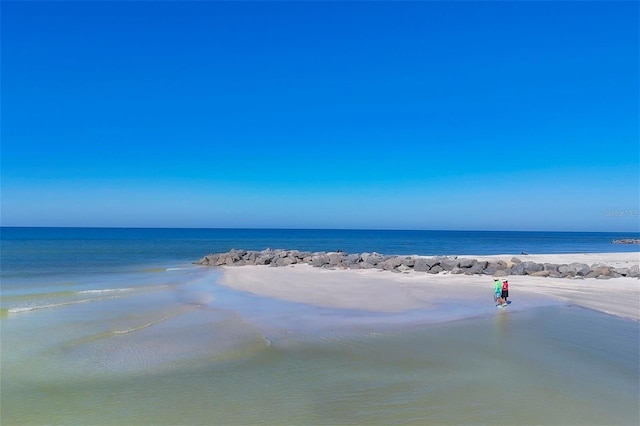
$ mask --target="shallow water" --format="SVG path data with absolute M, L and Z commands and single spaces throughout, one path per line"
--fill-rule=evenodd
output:
M 31 286 L 28 294 L 3 290 L 2 346 L 1 419 L 3 425 L 26 424 L 262 424 L 639 424 L 639 323 L 579 308 L 557 305 L 521 310 L 492 308 L 474 318 L 447 317 L 427 311 L 387 314 L 321 308 L 263 298 L 217 285 L 218 271 L 186 266 L 80 278 L 82 284 L 47 282 Z

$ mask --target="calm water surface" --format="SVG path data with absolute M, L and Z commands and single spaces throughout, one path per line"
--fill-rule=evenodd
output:
M 349 232 L 326 236 L 296 232 L 269 238 L 269 233 L 225 233 L 124 231 L 30 230 L 7 235 L 3 228 L 2 252 L 0 421 L 4 425 L 76 424 L 80 425 L 247 424 L 639 424 L 639 323 L 557 303 L 533 309 L 485 310 L 481 316 L 462 318 L 426 310 L 392 314 L 322 308 L 259 297 L 218 285 L 219 271 L 189 264 L 207 252 L 241 248 L 281 247 L 326 250 L 329 244 L 350 251 L 427 252 L 421 236 L 378 233 L 349 237 Z M 585 235 L 582 243 L 598 248 L 612 236 Z M 511 248 L 531 240 L 499 235 L 503 242 L 511 237 Z M 575 235 L 555 245 L 559 252 L 576 240 Z M 468 252 L 486 254 L 478 241 Z M 445 244 L 433 252 L 446 253 Z

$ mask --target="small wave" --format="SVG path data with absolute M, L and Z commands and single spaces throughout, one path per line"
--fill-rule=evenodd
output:
M 41 305 L 8 308 L 6 313 L 11 314 L 22 313 L 45 309 L 49 309 L 67 306 L 98 301 L 113 299 L 118 298 L 118 296 L 107 297 L 90 299 L 84 299 L 66 302 L 62 303 Z
M 68 297 L 73 296 L 77 293 L 73 291 L 58 291 L 60 292 L 36 293 L 26 294 L 10 296 L 4 296 L 1 298 L 5 301 L 26 301 L 36 299 L 49 298 L 53 298 Z
M 160 268 L 153 268 L 143 269 L 138 272 L 149 273 L 161 273 L 166 271 L 166 268 L 158 267 Z
M 86 290 L 78 291 L 78 294 L 95 294 L 110 293 L 123 292 L 132 291 L 135 289 L 131 288 L 116 288 L 114 289 L 106 289 Z
M 176 313 L 178 314 L 173 314 L 165 316 L 157 320 L 137 326 L 125 329 L 119 330 L 114 330 L 110 333 L 117 334 L 127 334 L 135 332 L 140 330 L 145 329 L 163 322 L 175 317 L 182 313 Z

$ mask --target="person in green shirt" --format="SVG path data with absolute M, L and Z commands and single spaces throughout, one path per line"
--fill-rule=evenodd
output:
M 494 278 L 494 287 L 495 285 L 494 294 L 494 299 L 497 303 L 496 306 L 503 306 L 504 304 L 504 300 L 502 297 L 502 281 L 498 278 Z

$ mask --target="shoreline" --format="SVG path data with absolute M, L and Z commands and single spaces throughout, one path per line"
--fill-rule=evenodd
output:
M 327 308 L 352 309 L 383 313 L 400 313 L 418 309 L 442 313 L 444 305 L 459 316 L 461 309 L 465 318 L 497 311 L 491 299 L 493 288 L 493 276 L 456 274 L 446 271 L 435 274 L 410 270 L 400 273 L 377 269 L 336 269 L 320 268 L 305 264 L 296 264 L 285 267 L 271 267 L 262 265 L 220 266 L 222 273 L 218 283 L 234 289 L 266 297 Z M 510 305 L 506 310 L 520 310 L 543 306 L 562 304 L 573 305 L 640 322 L 640 282 L 637 278 L 623 277 L 607 280 L 592 278 L 567 279 L 525 275 L 512 275 L 507 277 L 510 284 Z M 570 263 L 577 258 L 586 258 L 595 263 L 612 263 L 616 265 L 637 265 L 640 261 L 638 253 L 590 253 L 588 254 L 528 255 L 538 260 L 554 260 Z M 477 256 L 483 259 L 503 259 L 506 255 L 492 256 Z

